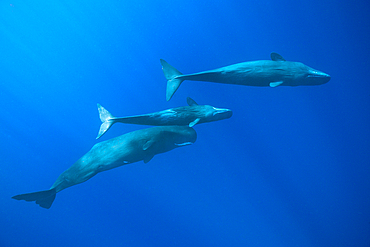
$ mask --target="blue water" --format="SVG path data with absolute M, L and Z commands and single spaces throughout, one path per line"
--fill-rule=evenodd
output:
M 365 1 L 241 1 L 159 1 L 37 1 L 6 1 L 0 2 L 0 74 L 1 132 L 0 201 L 0 246 L 307 246 L 370 246 L 370 120 L 369 50 L 370 36 L 369 4 Z M 195 126 L 199 139 L 192 145 L 155 156 L 148 164 L 140 162 L 101 173 L 88 181 L 60 192 L 49 211 L 33 203 L 11 200 L 13 195 L 49 189 L 59 175 L 89 150 L 96 142 L 95 138 L 100 125 L 96 104 L 100 103 L 114 115 L 125 116 L 147 113 L 185 105 L 187 95 L 199 103 L 232 109 L 234 113 L 231 119 Z M 318 86 L 264 88 L 185 81 L 169 103 L 165 99 L 166 82 L 158 59 L 162 58 L 184 73 L 192 73 L 246 61 L 268 59 L 271 52 L 277 52 L 290 61 L 298 61 L 332 75 L 331 82 Z M 115 124 L 100 140 L 105 140 L 146 126 Z

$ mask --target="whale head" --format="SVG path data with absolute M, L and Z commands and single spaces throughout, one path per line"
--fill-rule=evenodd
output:
M 299 64 L 299 65 L 297 69 L 294 74 L 295 74 L 295 80 L 294 80 L 296 85 L 304 85 L 308 86 L 313 85 L 321 85 L 326 83 L 330 81 L 331 77 L 331 76 L 321 71 L 312 68 L 301 63 L 296 63 Z
M 217 108 L 210 105 L 198 105 L 194 100 L 189 97 L 188 96 L 187 100 L 189 107 L 186 108 L 186 112 L 191 112 L 192 114 L 191 118 L 189 120 L 193 121 L 189 123 L 189 127 L 193 127 L 195 124 L 199 123 L 203 123 L 216 121 L 226 119 L 231 117 L 233 113 L 231 110 L 224 108 Z
M 309 67 L 305 80 L 307 83 L 307 85 L 319 85 L 327 83 L 331 78 L 331 76 L 323 72 L 310 68 Z
M 174 148 L 193 144 L 196 140 L 197 138 L 197 134 L 195 130 L 193 128 L 185 126 L 169 126 L 166 128 L 170 128 L 171 129 L 165 131 L 166 140 L 167 144 L 171 149 Z
M 146 164 L 154 155 L 167 152 L 176 148 L 193 144 L 197 138 L 197 134 L 193 128 L 186 126 L 159 126 L 157 127 L 149 128 L 148 131 L 149 135 L 144 136 L 142 149 L 147 153 L 147 157 L 143 160 Z
M 216 121 L 226 119 L 231 117 L 233 113 L 230 109 L 219 108 L 213 107 L 211 106 L 208 110 L 207 117 L 209 120 L 210 121 Z

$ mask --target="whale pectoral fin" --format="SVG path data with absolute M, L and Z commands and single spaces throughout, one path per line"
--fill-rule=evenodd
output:
M 200 118 L 198 118 L 193 121 L 189 123 L 189 127 L 193 127 L 194 126 L 200 121 Z
M 284 83 L 282 82 L 284 81 L 279 81 L 275 82 L 272 82 L 268 85 L 271 87 L 276 87 Z
M 145 151 L 149 149 L 155 142 L 154 140 L 150 140 L 148 141 L 143 145 L 142 149 Z
M 149 162 L 154 156 L 155 155 L 149 155 L 147 156 L 143 159 L 143 160 L 145 164 Z
M 187 98 L 187 102 L 189 106 L 198 105 L 192 98 L 188 97 Z
M 270 54 L 271 60 L 276 61 L 286 61 L 280 54 L 276 53 L 275 54 L 274 52 Z

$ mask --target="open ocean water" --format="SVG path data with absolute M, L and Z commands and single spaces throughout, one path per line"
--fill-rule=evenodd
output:
M 365 1 L 292 1 L 241 1 L 178 1 L 110 1 L 35 1 L 3 0 L 0 4 L 0 85 L 1 122 L 0 141 L 1 158 L 0 173 L 0 246 L 277 246 L 370 247 L 370 87 L 369 56 L 370 30 L 369 3 Z M 188 95 L 198 103 L 232 109 L 234 114 L 230 119 L 194 126 L 199 138 L 194 144 L 155 156 L 149 163 L 139 162 L 101 173 L 86 182 L 59 192 L 50 210 L 44 209 L 33 203 L 10 199 L 13 195 L 49 189 L 59 175 L 97 143 L 96 137 L 100 124 L 96 103 L 100 103 L 116 116 L 143 114 L 185 105 Z M 165 100 L 166 81 L 158 59 L 163 58 L 183 73 L 193 73 L 246 61 L 269 60 L 271 52 L 277 52 L 289 61 L 298 61 L 331 75 L 331 80 L 326 85 L 314 86 L 264 88 L 203 82 L 185 81 L 169 103 Z M 148 126 L 116 124 L 99 141 L 105 140 Z

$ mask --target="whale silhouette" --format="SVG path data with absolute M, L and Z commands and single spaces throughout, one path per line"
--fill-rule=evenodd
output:
M 271 60 L 260 60 L 240 63 L 212 70 L 191 74 L 184 75 L 176 69 L 170 65 L 163 59 L 160 60 L 164 74 L 167 80 L 166 99 L 168 102 L 184 80 L 200 81 L 204 81 L 228 84 L 234 84 L 250 86 L 272 87 L 283 86 L 316 85 L 324 84 L 329 81 L 331 77 L 327 74 L 309 67 L 299 62 L 293 62 L 287 61 L 280 55 L 276 53 L 271 53 Z
M 179 107 L 152 113 L 126 117 L 115 117 L 102 106 L 98 103 L 99 116 L 102 122 L 96 139 L 99 139 L 115 122 L 144 125 L 159 126 L 175 125 L 192 127 L 197 124 L 215 121 L 230 118 L 232 115 L 232 111 L 228 109 L 217 108 L 207 105 L 199 105 L 192 99 L 188 96 L 187 100 L 188 106 Z
M 43 208 L 50 208 L 55 198 L 57 193 L 69 187 L 85 182 L 100 172 L 112 169 L 120 166 L 137 162 L 142 160 L 146 163 L 150 161 L 155 155 L 169 151 L 175 148 L 192 144 L 196 141 L 197 135 L 194 129 L 186 126 L 161 126 L 133 131 L 115 138 L 95 144 L 90 151 L 83 156 L 69 168 L 61 174 L 49 190 L 17 195 L 11 198 L 18 200 L 34 201 Z

